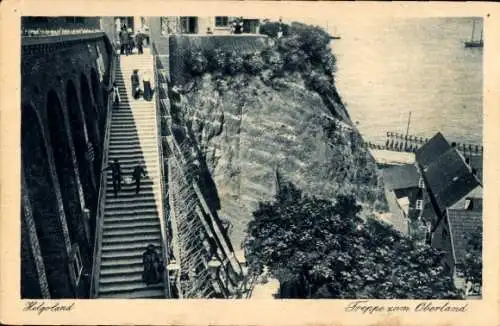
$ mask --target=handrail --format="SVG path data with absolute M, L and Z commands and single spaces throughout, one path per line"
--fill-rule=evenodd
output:
M 101 251 L 102 235 L 102 231 L 104 224 L 104 206 L 106 197 L 107 185 L 107 174 L 104 170 L 108 164 L 108 151 L 106 150 L 109 146 L 111 129 L 111 125 L 113 110 L 113 96 L 108 96 L 107 107 L 107 112 L 105 132 L 105 136 L 103 144 L 103 148 L 100 183 L 98 201 L 98 205 L 96 213 L 96 223 L 94 245 L 93 265 L 92 272 L 90 292 L 90 297 L 95 299 L 99 294 L 99 287 L 98 287 L 100 272 Z M 119 57 L 113 47 L 110 47 L 111 51 L 110 75 L 109 85 L 113 84 L 115 77 L 115 70 L 117 61 Z
M 164 177 L 164 167 L 163 144 L 162 139 L 161 116 L 160 100 L 159 96 L 158 85 L 159 83 L 157 71 L 157 57 L 156 53 L 152 53 L 153 57 L 153 62 L 155 90 L 155 96 L 156 104 L 155 102 L 157 132 L 157 136 L 159 160 L 160 181 L 161 203 L 162 206 L 159 210 L 163 213 L 160 217 L 160 223 L 162 240 L 163 260 L 166 268 L 169 261 L 169 249 L 166 230 L 167 213 L 164 208 L 165 197 L 166 191 Z M 169 277 L 167 268 L 164 269 L 163 276 L 163 281 L 165 288 L 165 296 L 170 299 L 171 293 Z

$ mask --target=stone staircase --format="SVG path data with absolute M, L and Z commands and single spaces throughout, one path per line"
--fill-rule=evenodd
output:
M 161 192 L 155 98 L 149 102 L 141 98 L 137 100 L 132 98 L 130 77 L 134 69 L 138 69 L 140 74 L 147 71 L 154 85 L 153 57 L 146 50 L 144 55 L 121 56 L 115 72 L 115 79 L 120 91 L 121 103 L 113 108 L 108 152 L 110 164 L 115 158 L 119 160 L 124 178 L 130 176 L 135 165 L 140 162 L 145 168 L 147 176 L 142 179 L 140 193 L 136 196 L 134 184 L 122 184 L 122 189 L 117 198 L 114 197 L 111 172 L 107 171 L 107 188 L 104 209 L 98 294 L 98 298 L 165 298 L 164 283 L 147 286 L 142 280 L 142 255 L 149 243 L 155 245 L 157 252 L 161 257 L 162 247 L 160 220 L 163 215 Z

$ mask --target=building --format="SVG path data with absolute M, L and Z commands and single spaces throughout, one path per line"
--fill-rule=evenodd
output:
M 482 184 L 478 176 L 480 163 L 478 158 L 474 158 L 473 162 L 458 151 L 454 144 L 450 145 L 440 132 L 415 152 L 418 166 L 421 171 L 429 200 L 423 204 L 422 218 L 429 228 L 428 240 L 433 247 L 441 249 L 447 253 L 443 262 L 444 266 L 453 276 L 457 287 L 463 288 L 465 284 L 463 276 L 464 258 L 467 251 L 467 239 L 474 235 L 475 231 L 482 228 Z M 472 168 L 473 163 L 476 168 Z
M 206 17 L 184 16 L 170 16 L 162 18 L 162 30 L 164 34 L 205 34 L 209 31 L 215 35 L 224 35 L 231 34 L 231 23 L 239 17 L 221 16 Z M 253 18 L 243 18 L 243 33 L 258 33 L 259 19 Z

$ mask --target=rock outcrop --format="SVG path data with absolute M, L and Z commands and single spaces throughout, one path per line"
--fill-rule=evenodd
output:
M 385 211 L 386 205 L 382 182 L 373 159 L 363 144 L 361 136 L 346 117 L 345 107 L 339 102 L 328 103 L 317 93 L 308 89 L 300 74 L 288 74 L 280 78 L 266 79 L 265 72 L 258 76 L 239 74 L 232 77 L 207 73 L 195 79 L 191 85 L 184 85 L 185 92 L 178 103 L 179 117 L 190 129 L 215 183 L 220 201 L 220 216 L 228 219 L 233 225 L 231 236 L 234 246 L 238 248 L 245 235 L 246 226 L 260 201 L 272 201 L 275 194 L 275 176 L 277 170 L 305 192 L 324 198 L 333 198 L 340 193 L 353 193 L 364 208 L 364 214 L 371 214 L 374 210 Z

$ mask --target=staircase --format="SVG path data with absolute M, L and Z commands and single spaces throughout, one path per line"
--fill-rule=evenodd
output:
M 161 195 L 155 96 L 149 103 L 142 98 L 135 100 L 132 95 L 130 77 L 134 69 L 138 69 L 140 74 L 147 71 L 154 85 L 153 56 L 145 50 L 144 55 L 121 56 L 115 72 L 115 79 L 120 91 L 121 103 L 113 108 L 110 133 L 110 141 L 108 149 L 109 163 L 116 159 L 120 162 L 123 178 L 130 176 L 135 165 L 141 162 L 146 171 L 147 176 L 142 179 L 140 193 L 136 196 L 134 183 L 129 185 L 123 183 L 117 198 L 114 197 L 111 172 L 107 170 L 107 187 L 104 206 L 103 222 L 98 289 L 98 298 L 165 298 L 164 284 L 146 285 L 142 280 L 142 255 L 149 243 L 155 245 L 157 253 L 162 257 L 162 240 L 160 219 L 164 217 Z

